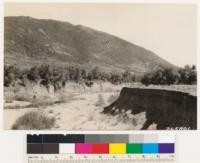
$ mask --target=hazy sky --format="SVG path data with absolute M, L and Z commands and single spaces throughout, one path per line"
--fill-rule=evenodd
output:
M 195 5 L 187 4 L 79 4 L 45 3 L 47 4 L 39 3 L 27 3 L 29 4 L 21 3 L 7 3 L 5 6 L 5 16 L 30 16 L 35 18 L 60 20 L 69 22 L 73 24 L 80 24 L 115 35 L 140 46 L 142 46 L 154 52 L 161 57 L 176 65 L 182 66 L 186 64 L 196 64 L 197 42 L 197 9 Z

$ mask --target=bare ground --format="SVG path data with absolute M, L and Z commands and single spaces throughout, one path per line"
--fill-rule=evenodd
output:
M 45 113 L 47 116 L 56 118 L 56 125 L 51 129 L 64 130 L 114 130 L 136 130 L 141 128 L 146 120 L 144 112 L 136 115 L 131 115 L 125 116 L 121 114 L 114 116 L 103 114 L 101 113 L 104 106 L 110 105 L 110 97 L 118 95 L 122 87 L 126 86 L 131 87 L 135 87 L 159 89 L 175 90 L 189 93 L 196 96 L 196 86 L 188 86 L 182 85 L 174 86 L 154 86 L 144 87 L 143 85 L 137 84 L 114 86 L 108 84 L 103 86 L 97 86 L 89 90 L 84 91 L 77 88 L 75 89 L 70 86 L 71 89 L 67 88 L 66 92 L 59 93 L 56 98 L 49 97 L 45 93 L 45 98 L 36 98 L 44 101 L 48 101 L 48 103 L 41 104 L 39 101 L 37 105 L 33 105 L 33 101 L 5 100 L 4 107 L 4 129 L 11 129 L 13 125 L 18 118 L 22 116 L 26 113 L 34 110 L 40 112 Z M 155 129 L 157 125 L 153 125 L 148 128 L 151 129 Z M 49 98 L 54 99 L 54 103 L 49 103 Z

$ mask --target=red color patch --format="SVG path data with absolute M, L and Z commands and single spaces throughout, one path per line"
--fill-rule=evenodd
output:
M 109 144 L 93 144 L 92 147 L 92 152 L 95 154 L 108 154 L 109 152 Z

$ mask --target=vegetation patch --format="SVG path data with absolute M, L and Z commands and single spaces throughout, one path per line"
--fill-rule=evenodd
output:
M 94 68 L 90 70 L 82 68 L 78 66 L 58 67 L 51 66 L 47 65 L 36 66 L 29 69 L 20 70 L 20 69 L 14 66 L 5 66 L 4 69 L 4 86 L 7 87 L 14 85 L 17 83 L 21 85 L 22 86 L 26 86 L 26 81 L 29 81 L 33 83 L 39 83 L 39 84 L 44 86 L 48 89 L 49 89 L 51 84 L 56 92 L 66 85 L 66 82 L 73 82 L 81 84 L 83 83 L 88 87 L 92 87 L 94 83 L 94 81 L 107 81 L 112 83 L 113 84 L 117 85 L 122 83 L 133 82 L 135 81 L 135 75 L 133 74 L 129 71 L 120 72 L 116 73 L 107 73 L 100 71 L 99 67 L 94 67 Z
M 170 68 L 164 68 L 160 67 L 153 71 L 147 72 L 143 77 L 140 82 L 147 86 L 151 84 L 156 85 L 164 85 L 181 84 L 185 84 L 189 85 L 196 84 L 197 82 L 197 77 L 196 66 L 193 65 L 193 66 L 186 65 L 184 68 L 180 68 L 178 71 Z
M 46 116 L 44 113 L 34 111 L 30 111 L 32 112 L 29 112 L 25 114 L 16 120 L 17 121 L 13 124 L 12 129 L 18 130 L 22 130 L 26 129 L 31 130 L 38 130 L 51 129 L 55 124 L 55 118 Z

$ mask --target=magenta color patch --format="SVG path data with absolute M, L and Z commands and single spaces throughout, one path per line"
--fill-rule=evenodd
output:
M 92 154 L 92 145 L 90 144 L 76 144 L 75 147 L 75 153 L 78 154 Z

